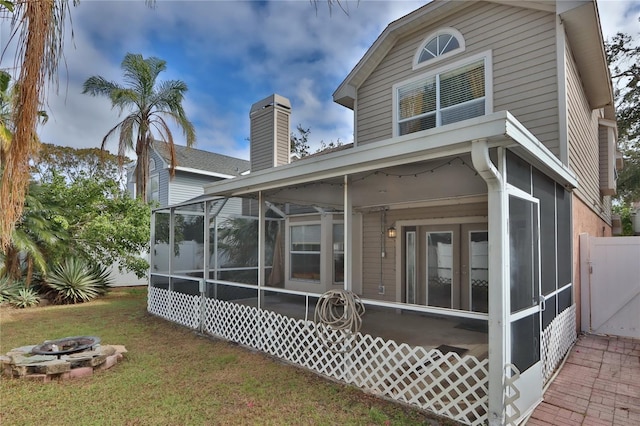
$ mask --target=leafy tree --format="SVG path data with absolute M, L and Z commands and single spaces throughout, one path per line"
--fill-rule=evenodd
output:
M 125 86 L 111 82 L 100 76 L 93 76 L 85 81 L 83 92 L 95 96 L 105 96 L 110 99 L 113 107 L 119 109 L 121 113 L 127 109 L 128 115 L 107 133 L 102 142 L 103 149 L 108 139 L 119 133 L 118 156 L 123 159 L 127 149 L 135 149 L 137 160 L 135 172 L 139 198 L 147 200 L 147 185 L 149 174 L 149 156 L 155 135 L 170 146 L 170 170 L 172 177 L 175 173 L 176 161 L 173 136 L 165 117 L 174 120 L 185 136 L 187 146 L 193 146 L 196 138 L 194 126 L 187 118 L 182 105 L 185 93 L 188 89 L 186 84 L 178 79 L 161 82 L 156 81 L 159 74 L 166 69 L 166 61 L 155 57 L 144 58 L 139 54 L 127 53 L 121 65 L 124 75 Z
M 126 177 L 119 166 L 119 160 L 117 156 L 98 148 L 74 148 L 44 143 L 41 147 L 40 155 L 33 163 L 32 173 L 37 180 L 44 182 L 51 182 L 55 173 L 64 177 L 71 183 L 81 178 L 86 178 L 100 180 L 111 179 L 119 183 L 124 188 L 126 184 Z
M 605 43 L 606 52 L 614 86 L 614 92 L 619 142 L 624 157 L 625 165 L 618 178 L 618 199 L 625 203 L 629 203 L 640 199 L 640 45 L 631 35 L 619 33 L 609 41 Z
M 309 155 L 309 150 L 308 139 L 310 132 L 310 128 L 305 128 L 299 123 L 296 128 L 298 134 L 297 135 L 293 132 L 291 132 L 290 139 L 290 146 L 291 154 L 295 155 L 299 158 Z
M 134 199 L 113 179 L 97 179 L 93 177 L 81 176 L 70 182 L 60 175 L 54 173 L 52 181 L 41 184 L 45 193 L 44 197 L 47 203 L 59 206 L 69 237 L 67 244 L 59 248 L 55 256 L 50 258 L 50 264 L 59 262 L 65 257 L 78 256 L 91 262 L 106 265 L 119 264 L 121 270 L 133 271 L 139 277 L 143 277 L 148 268 L 148 262 L 139 255 L 148 250 L 150 231 L 150 207 L 141 200 Z

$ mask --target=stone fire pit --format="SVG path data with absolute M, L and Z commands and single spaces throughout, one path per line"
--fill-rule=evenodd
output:
M 91 376 L 95 370 L 104 370 L 110 368 L 123 358 L 123 354 L 128 351 L 121 345 L 101 345 L 99 338 L 92 336 L 75 336 L 45 342 L 39 345 L 25 346 L 13 349 L 5 355 L 0 356 L 1 371 L 4 376 L 47 382 L 54 380 L 63 380 L 73 378 Z

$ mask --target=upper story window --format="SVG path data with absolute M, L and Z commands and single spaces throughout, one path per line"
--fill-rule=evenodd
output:
M 150 177 L 149 183 L 148 194 L 148 202 L 157 201 L 159 202 L 159 175 L 155 175 Z
M 152 158 L 150 159 L 149 160 L 149 171 L 154 171 L 156 168 L 156 164 L 154 159 Z
M 488 114 L 491 110 L 491 76 L 490 51 L 461 61 L 444 68 L 438 69 L 393 86 L 394 108 L 394 137 L 429 129 Z
M 430 64 L 436 61 L 464 51 L 465 49 L 465 41 L 460 32 L 453 28 L 443 28 L 429 35 L 420 46 L 415 55 L 413 65 L 414 69 Z

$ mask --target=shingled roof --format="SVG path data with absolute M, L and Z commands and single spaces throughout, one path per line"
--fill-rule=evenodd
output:
M 175 148 L 177 163 L 178 167 L 192 169 L 210 173 L 216 173 L 233 176 L 238 176 L 242 173 L 250 169 L 250 162 L 246 160 L 206 151 L 175 144 Z M 170 160 L 170 155 L 169 144 L 161 141 L 154 141 L 153 146 L 159 155 L 169 164 Z

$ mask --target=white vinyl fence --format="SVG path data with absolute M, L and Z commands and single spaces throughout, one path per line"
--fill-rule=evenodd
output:
M 640 237 L 594 237 L 584 234 L 580 238 L 581 286 L 581 327 L 584 332 L 640 338 Z

